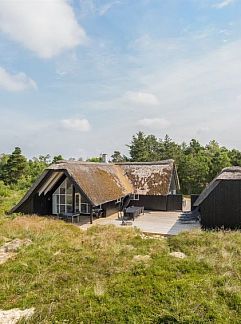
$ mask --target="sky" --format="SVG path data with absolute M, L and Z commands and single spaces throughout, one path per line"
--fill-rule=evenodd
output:
M 222 146 L 241 148 L 241 0 L 0 0 L 0 152 L 10 153 L 16 145 L 21 147 L 24 154 L 30 157 L 48 153 L 52 155 L 61 154 L 65 157 L 86 158 L 106 153 L 111 155 L 115 149 L 127 154 L 131 137 L 139 131 L 162 138 L 167 134 L 178 143 L 195 138 L 204 144 L 215 138 Z

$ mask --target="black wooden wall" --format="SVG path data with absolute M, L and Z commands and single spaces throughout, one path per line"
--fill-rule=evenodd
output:
M 138 200 L 132 200 L 129 205 L 140 206 L 144 206 L 145 210 L 162 211 L 169 211 L 182 210 L 182 195 L 170 195 L 166 196 L 156 195 L 140 195 Z
M 137 206 L 145 206 L 143 207 L 147 210 L 152 210 L 156 211 L 160 210 L 161 211 L 165 211 L 167 206 L 167 200 L 166 196 L 148 195 L 139 195 L 139 200 L 132 200 L 130 201 L 130 205 Z
M 102 208 L 104 212 L 104 216 L 107 217 L 116 213 L 118 213 L 118 212 L 120 208 L 119 209 L 119 204 L 115 202 L 117 201 L 112 201 L 107 203 L 106 203 L 101 206 L 101 208 Z
M 167 211 L 174 211 L 178 210 L 176 211 L 182 210 L 183 198 L 184 197 L 180 194 L 175 194 L 177 195 L 168 195 L 167 198 Z
M 204 228 L 214 228 L 221 227 L 228 228 L 232 229 L 241 227 L 241 181 L 237 180 L 222 180 L 204 201 L 199 207 L 201 215 L 201 223 Z
M 193 211 L 196 207 L 194 205 L 195 202 L 199 196 L 198 194 L 191 194 L 191 210 Z

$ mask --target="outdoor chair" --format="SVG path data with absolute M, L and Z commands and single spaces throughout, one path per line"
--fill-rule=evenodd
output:
M 103 217 L 103 215 L 104 211 L 101 209 L 93 209 L 93 216 L 98 218 Z
M 66 220 L 66 215 L 62 213 L 61 213 L 59 214 L 58 215 L 58 219 L 61 220 Z

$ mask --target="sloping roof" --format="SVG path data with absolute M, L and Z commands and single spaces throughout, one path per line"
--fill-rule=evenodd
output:
M 145 162 L 123 163 L 117 163 L 123 170 L 125 174 L 131 182 L 134 188 L 134 192 L 137 194 L 146 195 L 165 195 L 169 194 L 173 174 L 176 182 L 177 189 L 179 189 L 179 183 L 174 162 L 173 160 L 164 160 L 166 161 L 152 162 Z
M 113 164 L 98 163 L 84 162 L 68 162 L 58 163 L 51 166 L 47 169 L 56 170 L 65 170 L 73 179 L 80 188 L 95 206 L 102 204 L 106 202 L 112 201 L 125 196 L 133 192 L 133 188 L 131 183 L 124 175 L 121 169 L 117 166 Z
M 33 192 L 39 189 L 39 187 L 43 186 L 43 181 L 48 181 L 52 172 L 63 172 L 69 176 L 86 196 L 94 206 L 97 206 L 104 203 L 118 199 L 132 193 L 148 195 L 168 195 L 173 175 L 174 175 L 178 190 L 179 188 L 179 184 L 177 175 L 175 165 L 173 160 L 165 160 L 167 161 L 136 163 L 118 163 L 114 164 L 108 163 L 99 163 L 68 161 L 61 161 L 48 167 L 36 181 L 27 193 L 22 199 L 10 212 L 15 212 L 21 204 L 23 204 L 30 196 Z
M 118 199 L 134 192 L 133 186 L 120 168 L 113 164 L 69 161 L 62 161 L 48 167 L 32 186 L 26 194 L 21 200 L 10 212 L 11 213 L 15 212 L 21 204 L 25 202 L 45 178 L 49 180 L 49 173 L 54 171 L 58 172 L 59 171 L 67 173 L 91 202 L 95 206 Z
M 31 187 L 23 197 L 18 203 L 18 204 L 13 207 L 9 212 L 10 213 L 14 213 L 18 208 L 19 207 L 26 201 L 38 186 L 47 175 L 48 174 L 48 170 L 47 169 L 43 171 L 43 172 L 37 179 Z
M 235 166 L 232 167 L 224 168 L 220 174 L 217 177 L 218 180 L 241 180 L 241 167 Z
M 241 167 L 235 166 L 232 167 L 224 168 L 218 176 L 211 181 L 209 185 L 205 188 L 199 196 L 197 200 L 195 201 L 194 206 L 199 206 L 209 195 L 222 180 L 241 180 Z

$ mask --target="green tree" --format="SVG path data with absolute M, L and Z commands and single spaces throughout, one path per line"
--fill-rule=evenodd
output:
M 182 159 L 179 163 L 178 169 L 178 173 L 182 192 L 186 194 L 196 193 L 200 193 L 206 186 L 208 182 L 209 168 L 208 159 L 207 161 L 207 156 L 201 152 L 194 154 L 187 154 L 183 155 Z
M 220 173 L 223 168 L 231 166 L 231 162 L 229 157 L 228 155 L 228 151 L 225 147 L 220 147 L 218 143 L 214 140 L 213 140 L 209 142 L 209 143 L 206 147 L 206 153 L 209 158 L 208 160 L 209 164 L 209 175 L 207 180 L 209 182 Z
M 124 155 L 123 155 L 118 151 L 114 151 L 114 152 L 111 156 L 111 161 L 114 163 L 123 162 L 127 161 L 127 157 Z
M 236 166 L 241 166 L 241 152 L 239 150 L 233 149 L 229 151 L 228 152 L 228 156 L 230 160 L 231 165 Z
M 65 159 L 61 156 L 63 155 L 56 155 L 58 156 L 54 156 L 52 160 L 51 164 L 53 164 L 59 161 L 64 160 Z
M 181 146 L 173 141 L 167 134 L 164 139 L 163 141 L 161 138 L 159 146 L 160 148 L 160 155 L 159 160 L 162 160 L 171 159 L 175 160 L 177 166 L 178 166 L 183 154 Z
M 48 161 L 50 160 L 42 157 L 44 156 L 39 156 L 39 158 L 34 157 L 33 159 L 28 161 L 28 167 L 25 178 L 26 178 L 26 186 L 28 185 L 30 186 L 37 178 L 49 164 Z
M 97 162 L 102 162 L 102 158 L 100 157 L 93 157 L 89 158 L 85 161 L 90 162 L 94 162 L 99 163 Z
M 130 145 L 128 145 L 129 149 L 130 156 L 132 161 L 140 162 L 144 161 L 144 162 L 149 160 L 148 152 L 147 148 L 146 137 L 144 133 L 142 132 L 138 132 L 137 134 L 133 136 Z
M 4 164 L 2 172 L 2 177 L 5 184 L 16 184 L 20 179 L 20 178 L 24 176 L 26 171 L 28 167 L 27 159 L 22 155 L 20 147 L 16 147 L 12 153 L 8 158 L 6 163 Z
M 2 180 L 4 180 L 5 166 L 8 160 L 9 156 L 10 155 L 5 154 L 1 154 L 0 157 L 0 180 L 4 181 Z
M 38 159 L 39 161 L 43 162 L 47 165 L 51 163 L 50 154 L 46 154 L 48 155 L 40 155 Z

